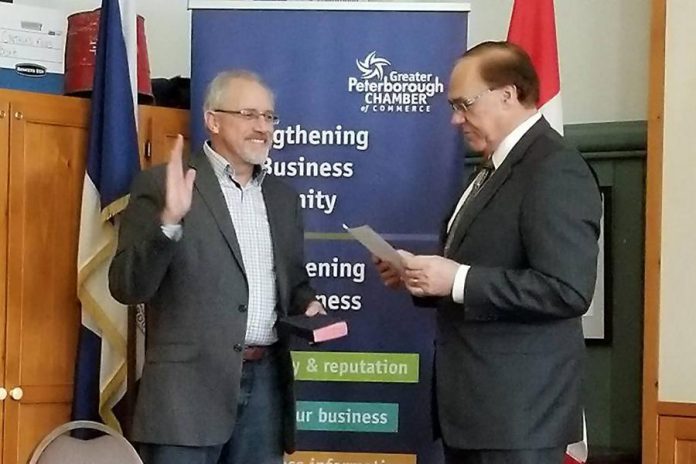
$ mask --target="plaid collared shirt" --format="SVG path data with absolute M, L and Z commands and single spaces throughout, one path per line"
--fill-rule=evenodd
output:
M 245 342 L 249 345 L 269 345 L 278 340 L 274 326 L 277 316 L 275 311 L 276 299 L 276 282 L 274 266 L 274 259 L 270 228 L 262 190 L 262 186 L 266 173 L 260 167 L 246 186 L 242 186 L 236 181 L 233 167 L 206 142 L 204 146 L 204 151 L 217 177 L 228 208 L 240 247 L 249 285 L 248 315 Z

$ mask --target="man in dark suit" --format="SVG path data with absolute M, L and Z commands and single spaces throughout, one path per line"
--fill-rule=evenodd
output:
M 384 262 L 376 261 L 384 282 L 392 287 L 405 286 L 419 304 L 437 306 L 436 376 L 437 422 L 443 437 L 447 464 L 562 464 L 565 446 L 582 438 L 581 385 L 584 351 L 581 317 L 590 306 L 595 284 L 602 200 L 593 173 L 577 151 L 567 146 L 536 109 L 539 92 L 538 77 L 526 52 L 507 42 L 487 42 L 470 49 L 454 65 L 448 95 L 453 110 L 452 124 L 459 128 L 471 149 L 483 154 L 484 162 L 445 220 L 442 237 L 443 256 L 415 256 L 403 251 L 405 271 L 401 274 Z
M 272 92 L 256 75 L 242 70 L 218 74 L 208 88 L 204 108 L 208 139 L 200 152 L 193 154 L 185 167 L 182 160 L 183 141 L 179 136 L 169 164 L 143 172 L 134 182 L 128 207 L 122 219 L 118 249 L 109 271 L 111 293 L 123 304 L 147 303 L 147 342 L 144 368 L 134 416 L 133 439 L 141 444 L 140 450 L 146 464 L 282 464 L 283 450 L 294 450 L 295 414 L 292 367 L 287 341 L 277 334 L 274 325 L 278 317 L 305 312 L 311 316 L 324 311 L 308 281 L 303 256 L 303 225 L 297 193 L 262 169 L 272 142 L 273 127 L 277 123 Z

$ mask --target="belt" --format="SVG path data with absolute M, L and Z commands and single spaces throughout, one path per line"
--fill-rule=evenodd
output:
M 243 360 L 249 362 L 259 361 L 265 358 L 270 352 L 271 354 L 272 346 L 253 345 L 249 345 L 244 347 L 243 354 Z

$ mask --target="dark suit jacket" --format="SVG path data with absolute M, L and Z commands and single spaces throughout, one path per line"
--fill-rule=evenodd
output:
M 566 146 L 561 138 L 542 117 L 521 139 L 467 208 L 454 234 L 449 258 L 471 266 L 466 279 L 464 304 L 456 304 L 449 298 L 439 299 L 436 353 L 436 393 L 441 431 L 447 445 L 461 449 L 514 449 L 562 446 L 582 439 L 581 383 L 583 371 L 584 347 L 581 318 L 590 305 L 595 285 L 601 210 L 601 200 L 594 175 L 577 151 Z
M 123 216 L 117 253 L 111 265 L 109 278 L 111 293 L 124 304 L 147 303 L 147 343 L 145 364 L 136 405 L 133 429 L 133 440 L 149 443 L 194 446 L 209 446 L 225 443 L 234 428 L 247 320 L 248 282 L 235 232 L 219 183 L 203 152 L 192 155 L 189 165 L 197 171 L 191 209 L 183 221 L 183 238 L 178 242 L 170 241 L 161 231 L 159 217 L 164 205 L 165 167 L 161 166 L 141 173 L 133 184 L 129 205 Z M 303 254 L 303 226 L 297 193 L 269 174 L 262 184 L 273 244 L 277 289 L 278 317 L 302 312 L 315 295 L 308 283 Z M 280 339 L 284 409 L 285 448 L 289 451 L 294 448 L 295 414 L 291 360 L 286 339 Z

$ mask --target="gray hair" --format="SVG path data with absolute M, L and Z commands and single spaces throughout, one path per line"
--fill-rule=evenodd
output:
M 257 83 L 263 87 L 274 97 L 273 93 L 266 83 L 262 80 L 260 76 L 253 72 L 245 70 L 230 70 L 219 72 L 209 84 L 206 91 L 203 108 L 204 113 L 221 107 L 225 96 L 225 93 L 230 83 L 235 80 L 243 80 Z

